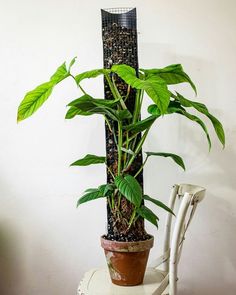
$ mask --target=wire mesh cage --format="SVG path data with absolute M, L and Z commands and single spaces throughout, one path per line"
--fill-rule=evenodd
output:
M 138 70 L 138 57 L 137 34 L 137 25 L 136 8 L 110 8 L 101 10 L 102 20 L 103 57 L 104 59 L 104 68 L 111 68 L 113 64 L 127 64 Z M 113 132 L 111 132 L 106 122 L 106 143 L 107 165 L 109 167 L 107 170 L 107 182 L 109 183 L 113 181 L 112 174 L 108 171 L 112 171 L 115 175 L 117 168 L 117 160 L 118 156 L 117 147 L 114 141 L 113 133 L 118 131 L 116 123 L 108 119 Z M 133 113 L 135 101 L 136 91 L 133 89 L 128 90 L 127 84 L 116 75 L 111 74 L 115 80 L 117 88 L 122 96 L 125 97 L 129 90 L 128 98 L 126 102 L 127 108 Z M 113 221 L 109 206 L 107 206 L 108 217 L 107 222 L 108 236 L 111 238 L 115 238 L 117 234 L 113 229 L 114 219 Z M 141 151 L 133 163 L 129 173 L 134 175 L 138 171 L 142 164 L 142 153 Z M 104 85 L 105 99 L 114 99 L 111 90 L 105 78 Z M 141 172 L 137 178 L 137 179 L 142 186 L 143 180 L 143 176 Z M 130 206 L 128 203 L 126 206 Z
M 104 53 L 104 68 L 110 68 L 114 64 L 119 64 L 124 63 L 132 66 L 137 69 L 138 68 L 137 43 L 137 33 L 136 8 L 110 8 L 108 9 L 102 9 L 102 33 Z
M 116 23 L 118 25 L 128 28 L 133 29 L 131 28 L 136 28 L 136 9 L 134 8 L 109 8 L 107 9 L 103 9 L 102 12 L 102 22 L 103 26 L 108 26 L 112 23 Z

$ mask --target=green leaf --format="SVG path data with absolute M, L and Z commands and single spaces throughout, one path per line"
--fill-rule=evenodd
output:
M 149 77 L 144 81 L 145 83 L 143 88 L 146 92 L 151 98 L 154 102 L 159 108 L 161 112 L 161 114 L 164 114 L 166 109 L 167 109 L 170 99 L 170 94 L 167 87 L 166 83 L 162 80 L 161 80 L 157 77 L 152 76 L 150 77 Z
M 151 104 L 153 105 L 149 105 L 148 108 L 148 113 L 154 116 L 158 116 L 158 118 L 161 114 L 160 110 L 157 106 L 156 104 Z
M 137 212 L 139 215 L 147 220 L 158 228 L 158 224 L 157 222 L 159 219 L 155 213 L 150 210 L 150 209 L 145 206 L 141 206 L 141 207 L 137 209 Z
M 20 104 L 18 108 L 17 118 L 17 122 L 21 121 L 29 117 L 37 111 L 48 98 L 52 92 L 54 86 L 69 76 L 69 72 L 67 71 L 65 63 L 62 64 L 62 65 L 58 67 L 55 73 L 51 76 L 50 81 L 42 84 L 38 86 L 33 90 L 28 92 Z
M 176 91 L 177 96 L 172 94 L 174 98 L 178 100 L 182 106 L 187 107 L 192 107 L 199 111 L 200 112 L 204 111 L 208 112 L 208 110 L 206 106 L 206 105 L 203 104 L 195 101 L 191 101 L 185 98 L 180 94 L 177 92 Z
M 52 92 L 54 86 L 54 82 L 50 81 L 52 82 L 47 82 L 42 84 L 38 86 L 33 90 L 27 93 L 21 103 L 18 109 L 17 120 L 18 122 L 23 120 L 29 117 L 38 110 L 41 106 L 48 98 Z
M 151 76 L 146 78 L 146 80 L 142 80 L 138 78 L 137 78 L 135 69 L 127 65 L 123 64 L 124 65 L 113 65 L 111 69 L 111 71 L 115 73 L 121 78 L 128 84 L 132 87 L 136 89 L 143 89 L 157 105 L 161 111 L 163 115 L 168 106 L 170 98 L 170 93 L 164 80 L 159 77 L 155 76 Z
M 130 175 L 126 175 L 124 178 L 121 176 L 117 176 L 115 179 L 115 184 L 120 192 L 123 196 L 137 207 L 139 207 L 141 203 L 142 199 L 142 189 L 140 185 L 134 177 Z
M 106 159 L 106 157 L 97 156 L 95 155 L 88 154 L 83 158 L 78 160 L 71 164 L 71 166 L 87 166 L 92 164 L 96 164 L 105 163 Z
M 127 110 L 118 110 L 114 109 L 114 107 L 119 101 L 120 100 L 115 100 L 95 99 L 88 95 L 83 95 L 83 96 L 69 103 L 69 106 L 72 106 L 77 108 L 83 112 L 87 112 L 86 116 L 87 115 L 92 114 L 100 114 L 108 116 L 111 119 L 117 121 L 122 121 L 126 119 L 132 118 L 132 114 Z
M 174 215 L 175 216 L 174 212 L 167 206 L 163 203 L 160 201 L 150 197 L 151 196 L 145 195 L 143 196 L 144 200 L 145 200 L 149 201 L 153 203 L 159 207 L 160 207 L 170 213 Z
M 77 207 L 82 204 L 87 202 L 90 201 L 100 198 L 104 197 L 103 192 L 103 187 L 101 186 L 97 189 L 88 189 L 86 193 L 79 199 L 77 203 Z
M 86 194 L 88 192 L 95 192 L 99 189 L 95 188 L 89 188 L 85 190 Z
M 116 105 L 119 101 L 120 100 L 112 100 L 100 99 L 94 98 L 87 94 L 82 96 L 81 97 L 74 100 L 67 105 L 70 106 L 74 106 L 79 108 L 80 107 L 86 107 L 103 106 L 112 107 Z
M 154 75 L 159 77 L 165 81 L 168 85 L 177 84 L 185 82 L 189 83 L 193 89 L 196 94 L 197 94 L 196 86 L 195 85 L 187 74 L 185 73 L 181 64 L 173 64 L 161 69 L 141 69 L 147 76 L 151 76 Z
M 106 188 L 107 184 L 102 184 L 104 185 L 100 185 L 98 188 L 98 189 L 102 194 L 104 197 L 104 192 Z
M 89 112 L 93 114 L 100 114 L 108 117 L 112 120 L 117 121 L 119 121 L 116 115 L 116 112 L 110 108 L 108 108 L 104 106 L 102 107 L 95 107 L 90 109 L 89 107 Z
M 215 117 L 209 113 L 205 115 L 207 115 L 207 116 L 210 120 L 211 121 L 218 138 L 222 144 L 224 149 L 225 145 L 225 134 L 224 129 L 220 121 Z
M 211 141 L 207 128 L 205 124 L 201 119 L 196 116 L 191 114 L 186 111 L 181 110 L 177 112 L 183 115 L 189 119 L 193 121 L 194 121 L 199 124 L 205 133 L 208 141 L 209 149 L 210 151 L 211 147 Z
M 77 58 L 78 57 L 74 57 L 71 61 L 68 68 L 68 72 L 70 72 L 71 68 L 74 64 Z
M 67 105 L 69 106 L 73 106 L 78 108 L 82 108 L 82 110 L 84 110 L 83 107 L 85 108 L 89 108 L 94 107 L 93 99 L 90 95 L 86 94 L 72 101 Z
M 115 188 L 114 184 L 106 184 L 103 191 L 103 196 L 108 196 L 112 194 L 112 193 L 115 189 Z
M 185 110 L 181 105 L 179 102 L 175 101 L 170 101 L 169 105 L 165 113 L 166 114 L 170 114 L 177 113 L 182 110 L 185 111 Z M 160 109 L 156 106 L 158 105 L 153 104 L 148 106 L 148 113 L 149 113 L 154 116 L 160 116 L 161 114 Z
M 180 156 L 177 155 L 172 153 L 156 152 L 145 152 L 147 155 L 147 157 L 154 156 L 169 157 L 174 160 L 174 162 L 184 169 L 185 171 L 185 166 L 183 160 Z
M 223 127 L 219 120 L 216 118 L 211 114 L 209 112 L 207 108 L 204 104 L 194 101 L 189 100 L 187 99 L 177 92 L 177 97 L 175 96 L 184 107 L 192 107 L 194 108 L 201 113 L 207 116 L 210 120 L 214 128 L 218 138 L 224 147 L 225 145 L 225 135 Z
M 206 135 L 208 141 L 209 149 L 211 149 L 211 140 L 206 126 L 202 120 L 198 117 L 189 113 L 177 102 L 173 102 L 171 101 L 166 111 L 166 114 L 170 114 L 175 113 L 180 114 L 184 116 L 193 121 L 194 121 L 200 125 Z M 156 115 L 159 113 L 160 115 L 160 111 L 156 105 L 152 105 L 148 107 L 148 112 L 152 114 L 152 115 Z
M 118 110 L 114 109 L 114 105 L 118 104 L 118 100 L 111 100 L 99 99 L 95 99 L 88 95 L 84 95 L 68 104 L 70 105 L 68 106 L 72 106 L 77 108 L 83 112 L 87 112 L 90 114 L 100 114 L 108 116 L 111 119 L 117 121 L 122 121 L 126 119 L 132 118 L 132 114 L 127 110 Z
M 60 66 L 58 67 L 55 73 L 51 76 L 50 81 L 54 82 L 54 84 L 56 84 L 60 82 L 65 79 L 69 75 L 66 67 L 66 63 L 65 62 Z
M 116 116 L 118 121 L 123 121 L 127 119 L 131 119 L 132 117 L 132 115 L 128 109 L 124 109 L 126 110 L 120 110 L 114 111 L 114 112 Z
M 92 113 L 86 112 L 81 110 L 77 108 L 72 106 L 73 107 L 70 107 L 66 114 L 65 118 L 67 119 L 71 119 L 75 117 L 76 115 L 87 116 L 92 115 Z
M 124 129 L 125 130 L 130 131 L 134 133 L 136 133 L 141 132 L 151 127 L 152 125 L 159 116 L 151 116 L 145 119 L 129 125 L 123 127 Z
M 80 84 L 81 81 L 88 78 L 94 78 L 98 77 L 98 76 L 103 74 L 104 75 L 110 72 L 110 70 L 106 69 L 94 69 L 96 70 L 92 70 L 84 72 L 75 76 L 75 81 L 76 79 L 77 84 Z

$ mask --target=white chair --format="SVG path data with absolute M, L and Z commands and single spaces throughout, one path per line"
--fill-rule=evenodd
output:
M 188 184 L 181 184 L 179 185 L 174 185 L 172 188 L 169 201 L 169 206 L 173 211 L 174 209 L 177 197 L 181 200 L 178 212 L 175 217 L 169 213 L 167 214 L 164 241 L 164 254 L 153 262 L 153 267 L 147 268 L 143 284 L 138 286 L 128 287 L 123 287 L 112 284 L 107 269 L 93 269 L 86 273 L 79 286 L 77 291 L 77 295 L 177 295 L 177 269 L 182 250 L 186 232 L 192 219 L 198 204 L 205 197 L 205 189 L 199 186 Z M 175 219 L 175 222 L 172 235 L 172 219 Z M 158 269 L 159 265 L 163 265 L 163 270 Z

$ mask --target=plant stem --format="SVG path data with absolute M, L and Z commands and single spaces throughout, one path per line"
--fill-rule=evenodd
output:
M 137 133 L 128 138 L 126 140 L 124 143 L 127 149 L 129 148 L 127 147 L 130 142 L 131 141 L 136 138 L 138 134 Z
M 109 129 L 111 133 L 113 133 L 112 130 L 111 126 L 108 119 L 107 119 L 105 115 L 104 114 L 104 118 L 106 122 L 106 124 L 107 124 Z
M 127 132 L 126 130 L 126 136 L 125 147 L 128 151 L 129 137 L 128 130 Z M 125 166 L 127 158 L 127 153 L 125 153 L 124 156 L 124 166 Z
M 72 74 L 71 74 L 68 75 L 71 76 L 73 78 L 77 85 L 84 94 L 85 95 L 87 95 L 86 91 L 84 90 L 80 84 L 78 84 L 75 78 Z
M 114 75 L 112 75 L 112 81 L 114 89 L 114 91 L 115 91 L 117 96 L 120 100 L 121 105 L 123 109 L 127 109 L 127 108 L 120 93 L 119 92 L 116 85 Z
M 107 81 L 113 96 L 115 99 L 119 99 L 119 96 L 118 98 L 113 84 L 108 74 L 104 74 L 105 77 Z
M 111 201 L 110 202 L 110 197 L 107 197 L 107 201 L 110 208 L 110 210 L 112 210 Z
M 132 225 L 136 215 L 136 208 L 134 208 L 134 209 L 131 216 L 129 223 L 128 229 L 126 230 L 129 230 Z
M 118 202 L 117 207 L 119 210 L 120 206 L 121 199 L 121 195 L 120 193 L 118 197 Z
M 133 119 L 132 123 L 135 123 L 140 115 L 139 111 L 140 107 L 139 108 L 140 102 L 140 98 L 141 90 L 137 90 L 136 93 L 135 99 L 135 103 L 133 115 Z
M 143 169 L 148 159 L 148 155 L 145 160 L 138 171 L 137 172 L 134 176 L 135 179 L 140 173 Z
M 115 143 L 118 149 L 117 137 L 116 139 L 116 137 L 114 125 L 113 124 L 112 131 Z
M 122 154 L 122 150 L 121 150 L 123 142 L 122 144 L 122 142 L 123 138 L 122 140 L 123 135 L 122 132 L 122 123 L 120 122 L 118 122 L 118 177 L 121 173 L 121 166 Z
M 147 129 L 146 129 L 137 146 L 135 150 L 134 154 L 129 161 L 126 167 L 126 169 L 130 167 L 130 166 L 133 162 L 136 157 L 140 151 L 145 140 L 147 136 L 150 129 L 150 127 Z
M 107 168 L 113 179 L 115 179 L 115 177 L 113 173 L 110 168 L 110 167 L 107 166 Z
M 131 88 L 129 84 L 128 86 L 127 93 L 124 99 L 124 103 L 128 98 L 130 93 L 130 88 Z

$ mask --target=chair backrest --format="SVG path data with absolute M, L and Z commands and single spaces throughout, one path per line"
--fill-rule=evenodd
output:
M 172 187 L 168 206 L 175 212 L 174 208 L 176 203 L 177 198 L 179 198 L 181 202 L 179 208 L 178 213 L 176 213 L 175 223 L 173 228 L 173 232 L 171 235 L 172 229 L 172 221 L 174 218 L 169 212 L 166 219 L 165 233 L 164 238 L 164 254 L 163 265 L 164 269 L 169 275 L 169 285 L 170 289 L 169 294 L 172 295 L 177 295 L 177 268 L 181 253 L 186 232 L 190 224 L 193 217 L 198 204 L 204 198 L 205 194 L 205 188 L 199 186 L 188 184 L 183 184 L 177 185 L 177 184 Z

